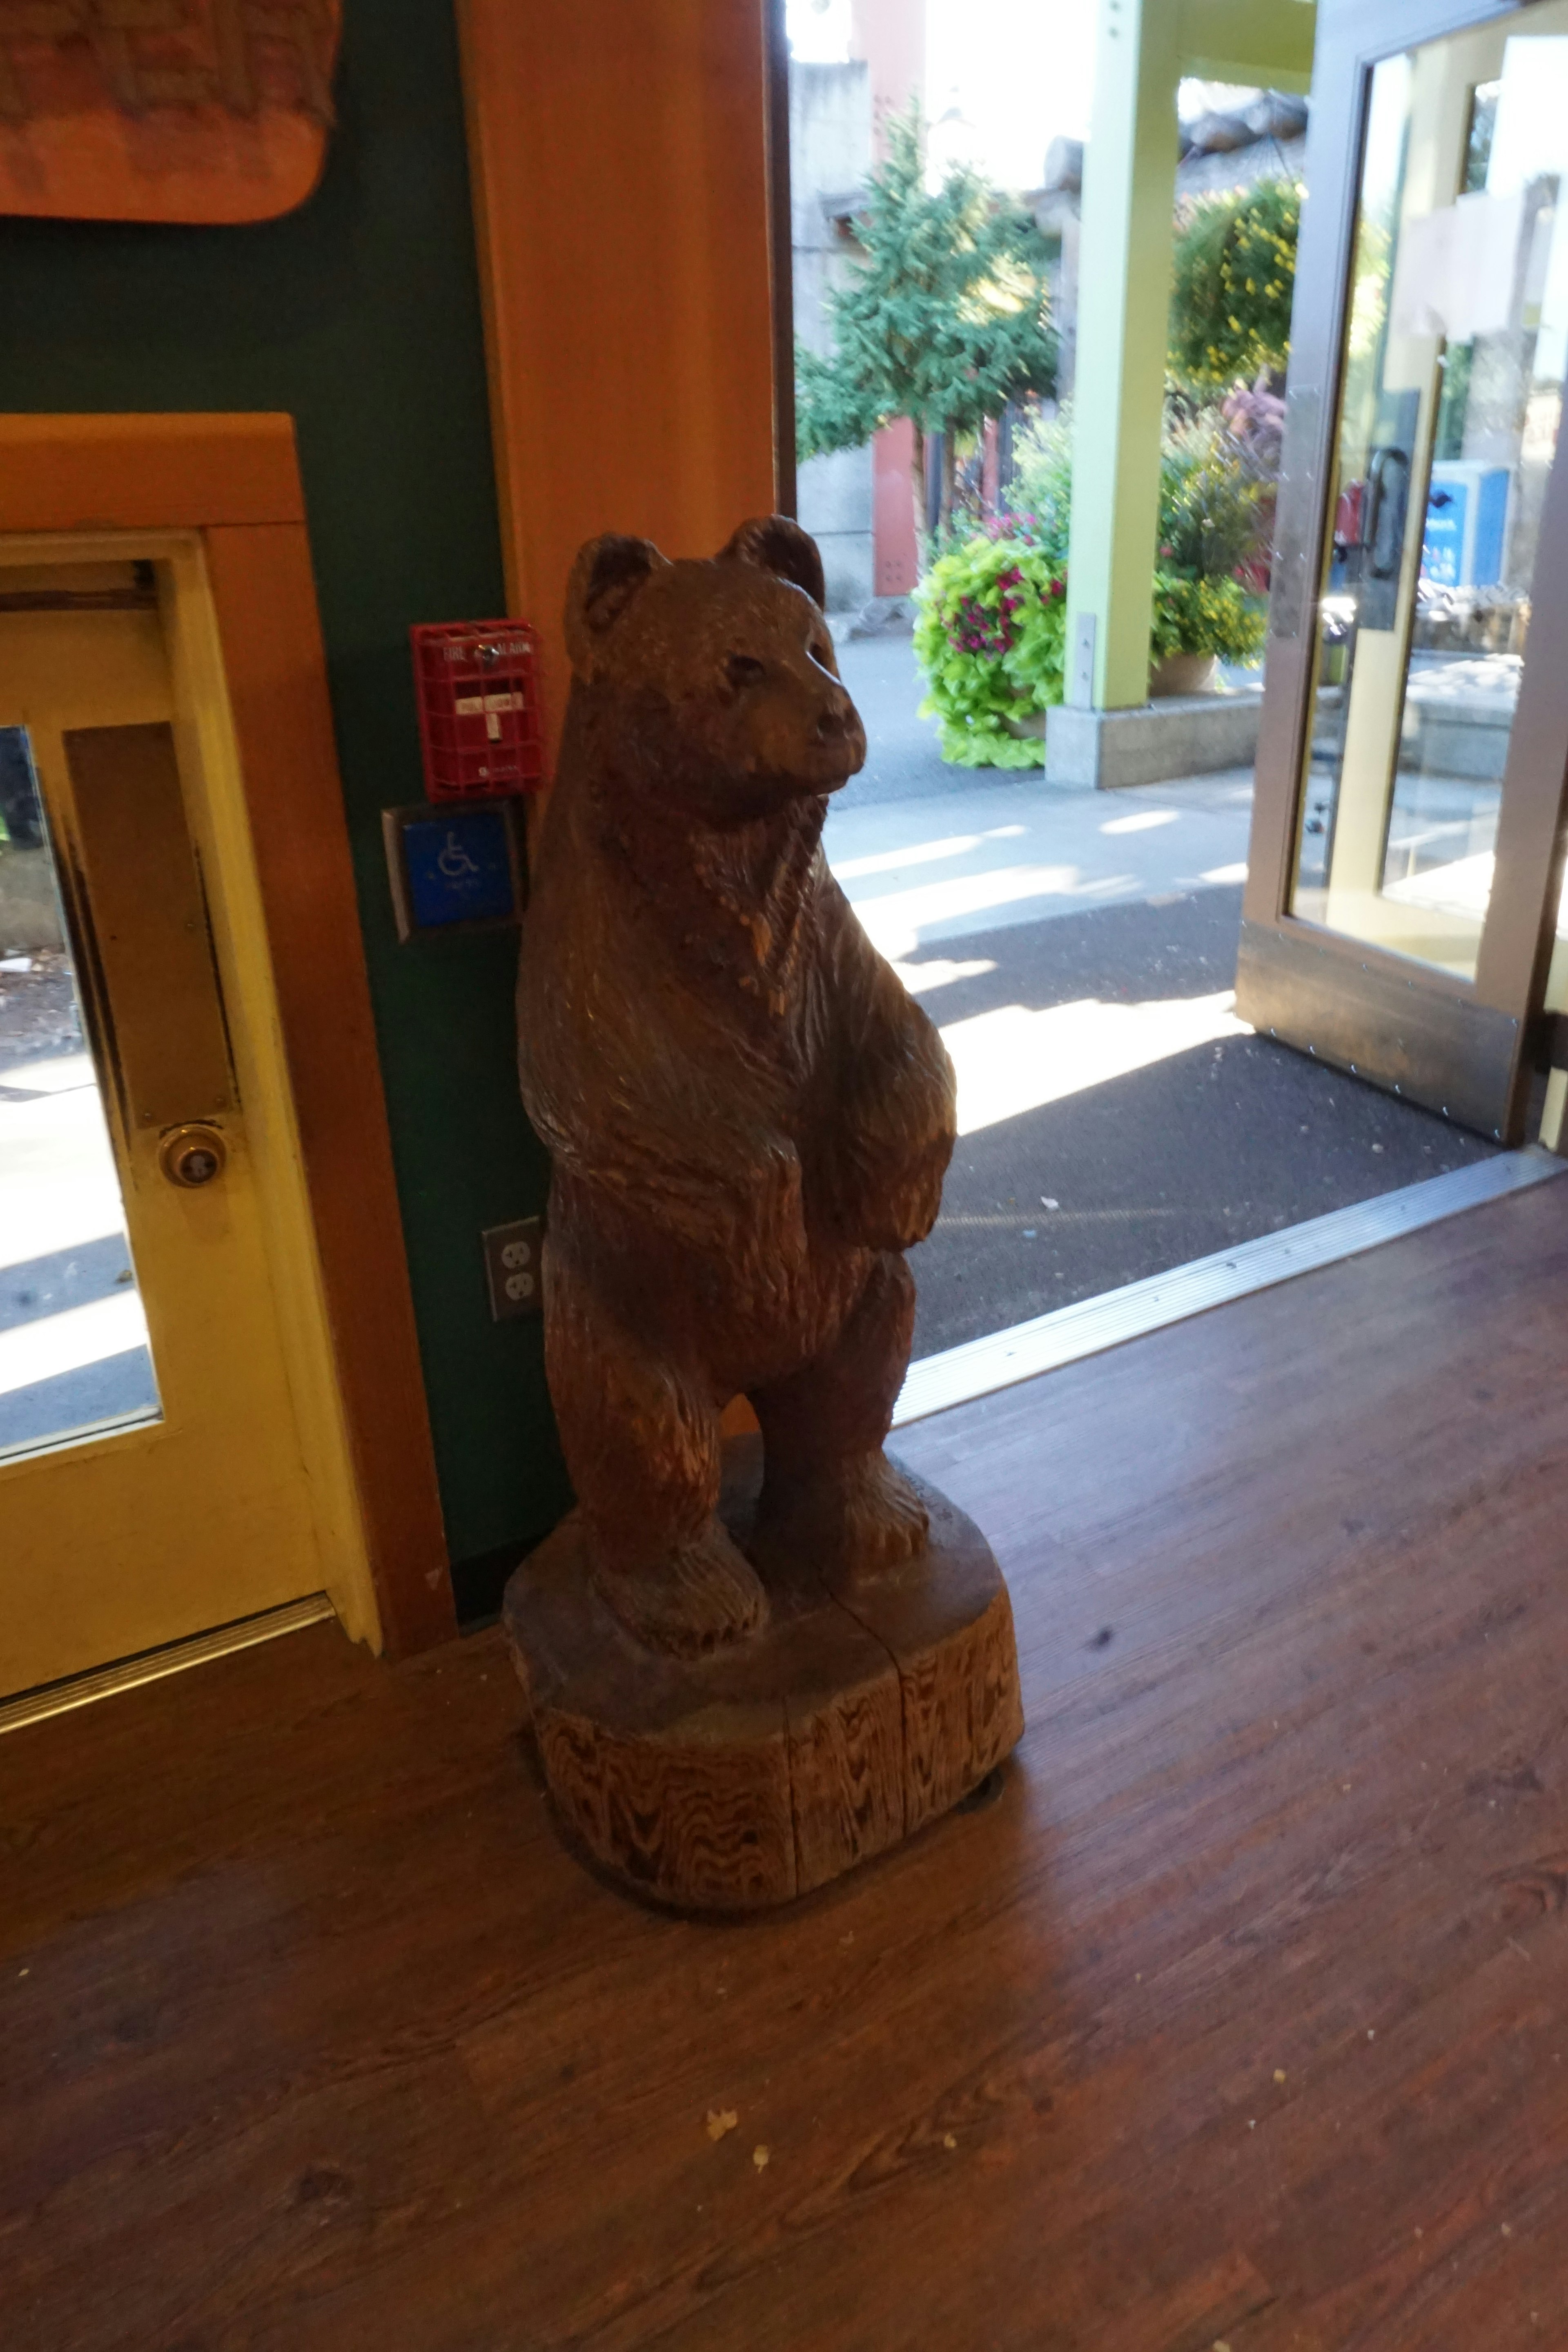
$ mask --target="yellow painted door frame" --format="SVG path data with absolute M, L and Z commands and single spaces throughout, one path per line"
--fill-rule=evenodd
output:
M 283 1336 L 329 1591 L 352 1633 L 395 1654 L 425 1646 L 455 1630 L 450 1583 L 363 951 L 290 419 L 273 415 L 0 417 L 0 501 L 9 551 L 32 562 L 133 553 L 161 566 L 185 748 L 205 781 L 192 821 L 203 851 Z

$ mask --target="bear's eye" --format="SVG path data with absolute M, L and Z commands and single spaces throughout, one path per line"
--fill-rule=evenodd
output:
M 760 683 L 766 676 L 766 666 L 763 661 L 745 654 L 733 654 L 726 661 L 726 673 L 730 685 L 738 691 Z

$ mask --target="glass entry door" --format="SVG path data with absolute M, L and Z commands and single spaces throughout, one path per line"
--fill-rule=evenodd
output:
M 1568 361 L 1568 0 L 1482 12 L 1374 0 L 1359 11 L 1321 12 L 1307 212 L 1299 271 L 1265 722 L 1238 982 L 1238 1011 L 1256 1026 L 1500 1139 L 1518 1139 L 1532 1073 L 1531 1021 L 1547 1000 L 1562 870 L 1560 831 L 1568 733 L 1568 470 L 1556 463 Z

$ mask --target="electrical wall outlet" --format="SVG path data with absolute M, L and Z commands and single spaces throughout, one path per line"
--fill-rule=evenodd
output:
M 481 1235 L 493 1321 L 499 1321 L 540 1314 L 542 1306 L 541 1256 L 544 1221 L 537 1216 L 483 1230 Z

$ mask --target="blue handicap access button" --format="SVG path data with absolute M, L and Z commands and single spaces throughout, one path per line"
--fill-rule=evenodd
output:
M 516 912 L 509 822 L 501 809 L 459 810 L 408 820 L 403 829 L 410 911 L 416 928 L 429 929 L 468 922 L 507 920 Z

